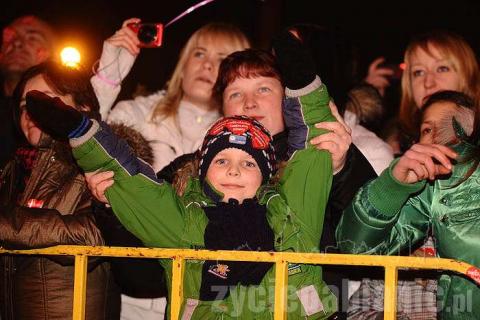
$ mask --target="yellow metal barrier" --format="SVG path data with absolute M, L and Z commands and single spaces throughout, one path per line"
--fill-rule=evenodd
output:
M 85 310 L 87 267 L 88 256 L 100 256 L 142 258 L 161 258 L 173 260 L 172 290 L 171 299 L 171 319 L 179 319 L 182 300 L 183 269 L 185 265 L 185 260 L 220 260 L 266 262 L 274 262 L 276 270 L 274 320 L 286 320 L 286 291 L 288 279 L 288 263 L 294 263 L 332 265 L 380 266 L 385 268 L 385 286 L 384 319 L 389 320 L 395 319 L 396 311 L 396 302 L 397 272 L 399 268 L 433 269 L 454 271 L 468 276 L 479 283 L 480 274 L 479 270 L 470 264 L 450 259 L 391 256 L 306 253 L 229 251 L 213 251 L 203 250 L 108 247 L 68 246 L 57 246 L 49 248 L 26 250 L 10 250 L 0 249 L 0 253 L 36 255 L 75 255 L 75 272 L 73 316 L 73 320 L 85 320 Z

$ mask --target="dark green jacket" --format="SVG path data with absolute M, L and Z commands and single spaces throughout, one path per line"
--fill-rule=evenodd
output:
M 480 267 L 480 169 L 475 170 L 469 178 L 459 185 L 455 186 L 466 174 L 473 163 L 459 164 L 454 166 L 451 176 L 447 179 L 438 179 L 430 183 L 424 181 L 413 184 L 402 184 L 392 177 L 391 170 L 396 161 L 383 172 L 381 176 L 367 184 L 359 190 L 350 207 L 346 209 L 337 229 L 337 239 L 341 250 L 345 252 L 390 255 L 396 255 L 414 248 L 416 244 L 424 240 L 429 231 L 433 232 L 437 252 L 440 257 L 461 260 Z M 457 275 L 445 274 L 440 278 L 437 298 L 442 319 L 480 319 L 480 290 L 476 284 Z M 459 147 L 458 151 L 462 154 L 464 147 Z

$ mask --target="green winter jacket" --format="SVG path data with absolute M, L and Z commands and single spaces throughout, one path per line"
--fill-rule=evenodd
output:
M 104 126 L 100 128 L 95 124 L 85 136 L 71 141 L 77 161 L 86 172 L 97 170 L 112 170 L 115 174 L 115 184 L 107 190 L 106 195 L 115 213 L 123 225 L 150 247 L 177 248 L 204 248 L 204 231 L 208 221 L 202 207 L 216 205 L 202 191 L 198 179 L 191 179 L 184 195 L 179 197 L 170 184 L 156 180 L 153 170 L 131 155 L 121 142 Z M 292 95 L 284 101 L 286 122 L 293 132 L 303 133 L 292 137 L 292 155 L 277 186 L 260 188 L 257 194 L 260 203 L 267 206 L 267 219 L 275 235 L 275 250 L 289 252 L 319 252 L 319 244 L 323 226 L 324 212 L 331 186 L 332 174 L 331 155 L 327 152 L 317 150 L 307 142 L 312 138 L 326 131 L 314 128 L 313 124 L 323 121 L 335 121 L 328 106 L 329 94 L 318 78 L 312 84 L 301 90 L 288 92 Z M 225 300 L 209 301 L 198 301 L 203 261 L 187 261 L 185 267 L 183 293 L 182 319 L 273 319 L 274 283 L 274 268 L 269 270 L 259 286 L 241 286 L 230 287 L 230 294 Z M 336 299 L 322 280 L 322 267 L 313 265 L 291 265 L 289 269 L 288 319 L 325 319 L 336 311 Z M 169 285 L 171 282 L 171 261 L 160 260 L 166 271 Z
M 395 160 L 378 178 L 371 181 L 361 188 L 350 205 L 346 210 L 337 228 L 337 239 L 341 250 L 345 252 L 390 255 L 397 255 L 411 249 L 426 238 L 427 233 L 431 230 L 434 236 L 437 253 L 440 257 L 462 260 L 480 268 L 480 169 L 478 169 L 465 181 L 456 187 L 472 166 L 472 162 L 454 165 L 452 175 L 447 179 L 438 179 L 430 183 L 423 181 L 413 184 L 404 184 L 397 181 L 392 175 L 391 171 L 396 162 Z M 440 279 L 437 295 L 438 309 L 443 319 L 480 319 L 480 290 L 476 284 L 455 274 L 443 274 Z M 460 155 L 465 153 L 466 145 L 455 148 Z

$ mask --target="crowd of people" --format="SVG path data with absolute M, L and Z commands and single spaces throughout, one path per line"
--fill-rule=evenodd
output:
M 380 138 L 370 124 L 380 120 L 392 70 L 382 66 L 382 57 L 372 62 L 365 78 L 347 88 L 322 65 L 329 65 L 328 43 L 322 46 L 323 57 L 314 54 L 312 33 L 322 30 L 304 25 L 292 26 L 274 36 L 270 51 L 252 48 L 249 38 L 236 26 L 226 23 L 208 23 L 194 31 L 183 47 L 170 79 L 160 91 L 114 104 L 143 44 L 130 24 L 142 22 L 137 17 L 125 20 L 119 30 L 105 41 L 94 73 L 62 65 L 54 56 L 56 33 L 48 23 L 35 16 L 22 16 L 4 28 L 0 56 L 2 95 L 0 102 L 0 246 L 13 250 L 68 245 L 186 248 L 225 250 L 434 256 L 459 260 L 480 267 L 478 251 L 480 150 L 480 75 L 476 54 L 461 36 L 444 30 L 416 35 L 405 49 L 398 117 L 388 136 Z M 270 263 L 211 261 L 186 261 L 183 289 L 182 319 L 271 319 L 273 314 L 275 270 Z M 163 319 L 167 317 L 171 260 L 114 258 L 89 258 L 86 309 L 86 319 Z M 371 274 L 360 274 L 351 267 L 291 264 L 288 272 L 287 319 L 383 319 L 383 282 Z M 0 319 L 67 319 L 72 317 L 74 262 L 70 257 L 0 255 Z M 437 272 L 399 281 L 397 319 L 476 319 L 480 317 L 480 291 L 476 283 L 457 275 Z

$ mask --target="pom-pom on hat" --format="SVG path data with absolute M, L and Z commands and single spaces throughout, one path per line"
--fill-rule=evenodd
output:
M 274 148 L 272 144 L 272 137 L 266 128 L 255 119 L 244 116 L 233 116 L 231 117 L 225 117 L 218 120 L 211 126 L 205 137 L 200 151 L 199 176 L 202 184 L 204 180 L 208 169 L 212 160 L 220 151 L 230 148 L 236 148 L 244 151 L 251 155 L 257 163 L 262 174 L 262 179 L 263 183 L 268 182 L 276 168 L 276 161 Z

